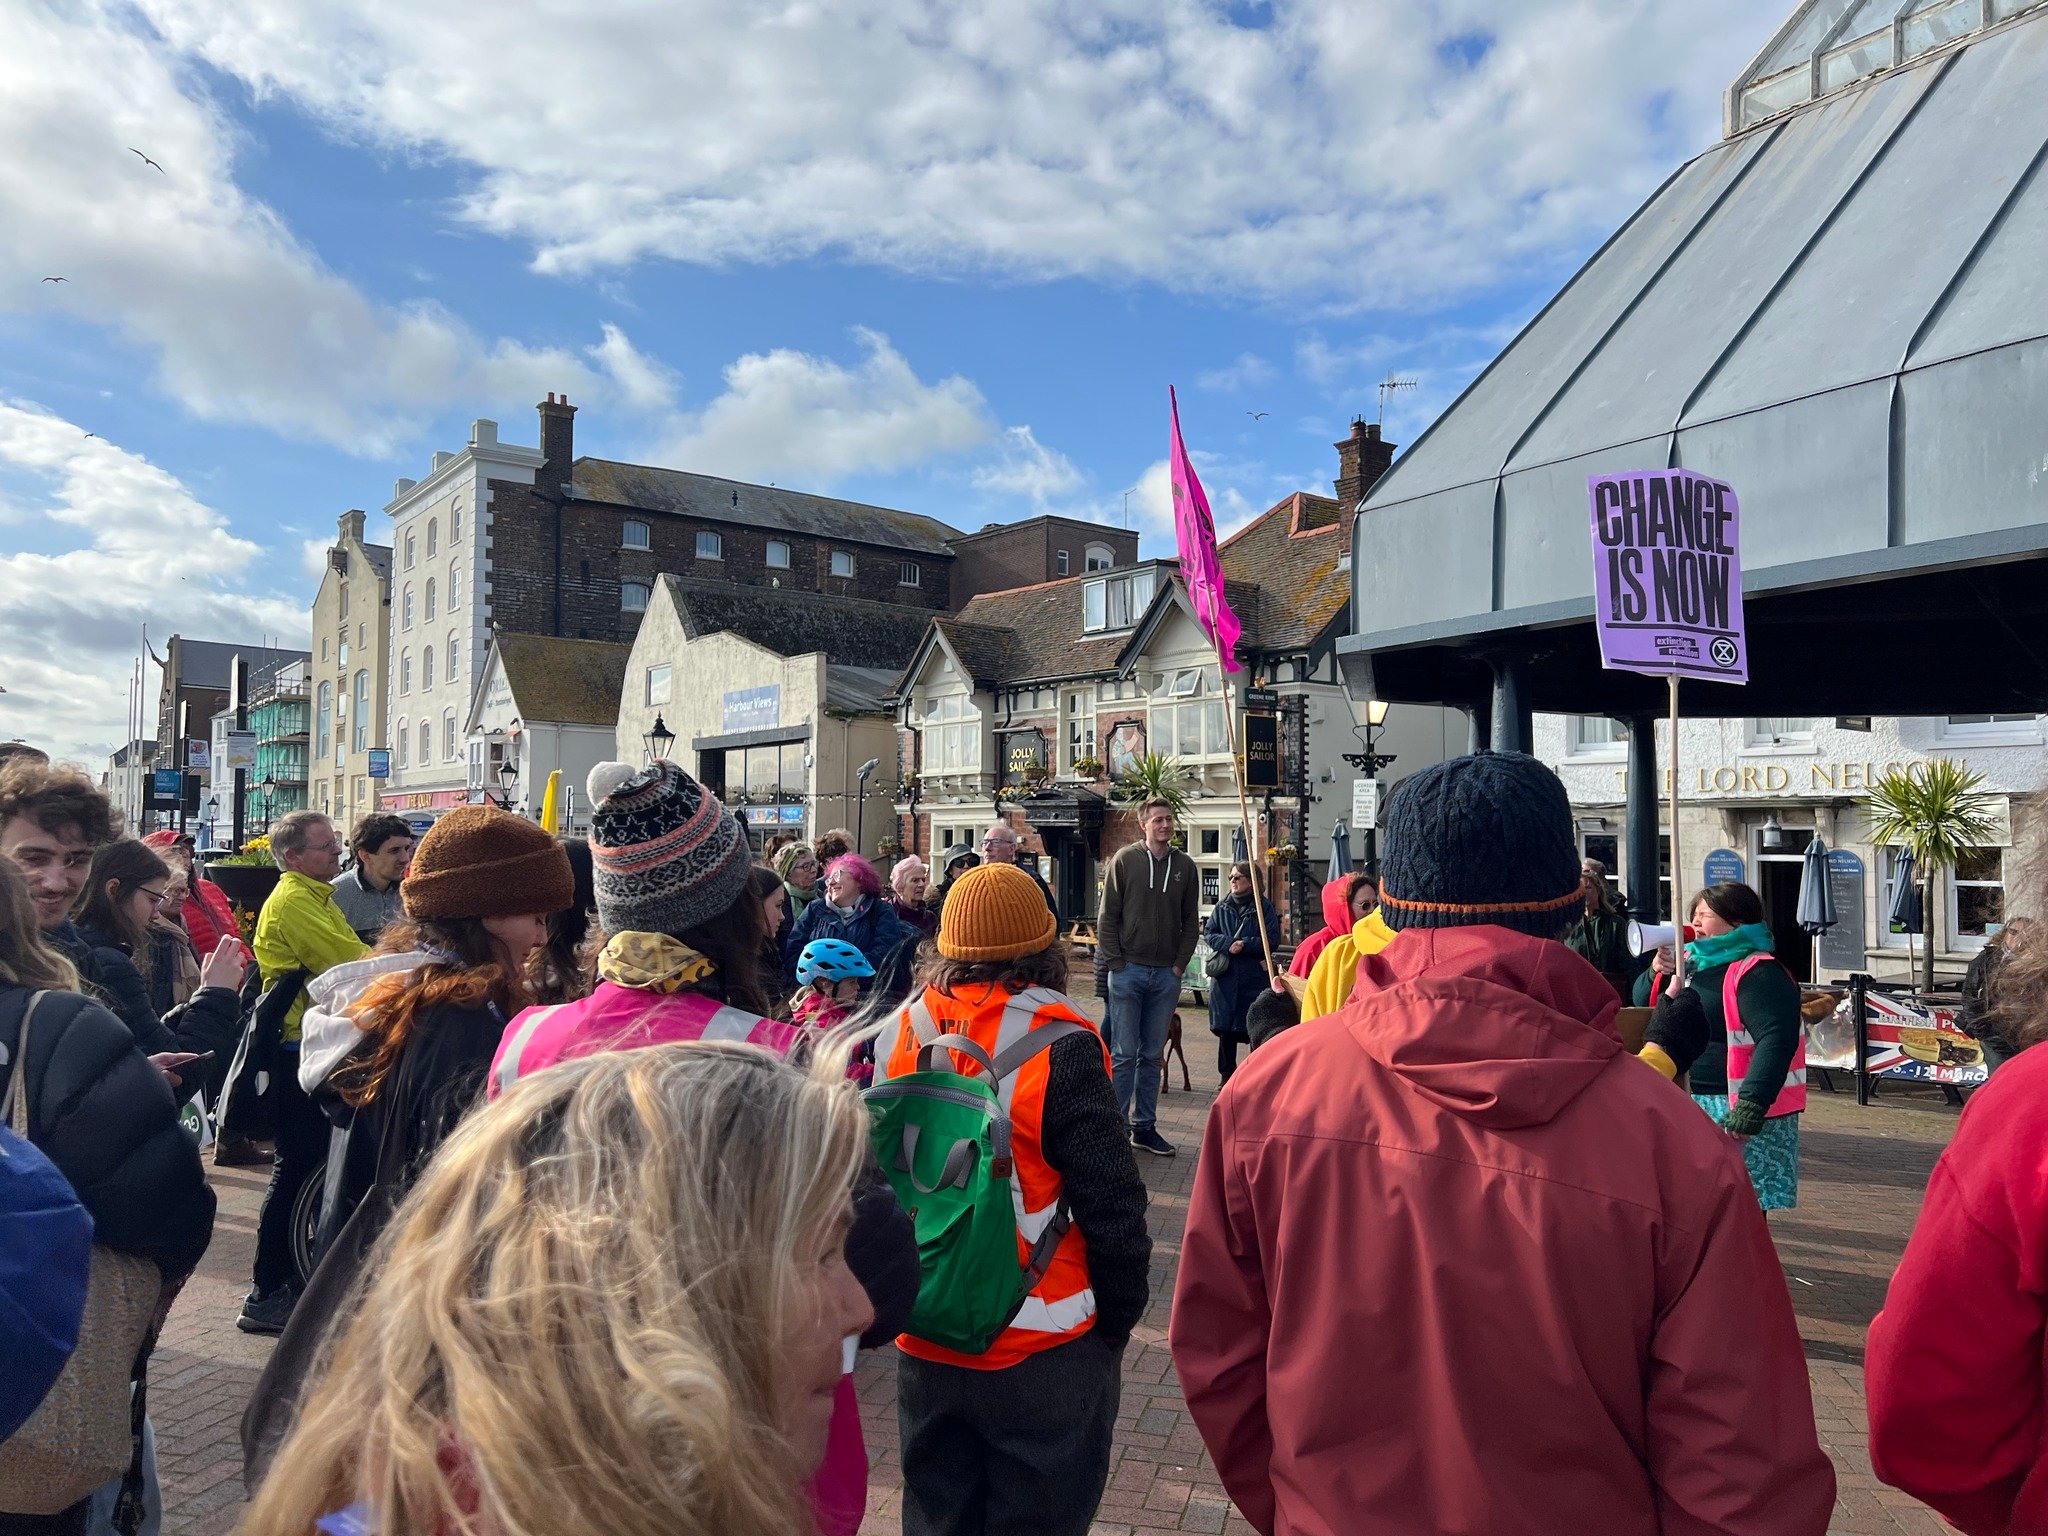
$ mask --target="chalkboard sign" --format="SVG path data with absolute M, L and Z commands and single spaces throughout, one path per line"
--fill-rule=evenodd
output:
M 1864 897 L 1865 875 L 1863 862 L 1857 854 L 1844 850 L 1834 850 L 1828 856 L 1830 890 L 1837 920 L 1836 926 L 1816 938 L 1816 956 L 1819 967 L 1826 970 L 1859 971 L 1867 967 Z

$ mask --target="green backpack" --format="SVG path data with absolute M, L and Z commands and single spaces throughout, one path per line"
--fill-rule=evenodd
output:
M 983 1354 L 1001 1335 L 1043 1277 L 1071 1221 L 1064 1202 L 1031 1251 L 1028 1262 L 1019 1265 L 1009 1118 L 998 1097 L 999 1084 L 1036 1056 L 1085 1027 L 1060 1020 L 1033 1029 L 994 1058 L 963 1034 L 940 1034 L 922 999 L 908 1010 L 920 1045 L 916 1072 L 877 1083 L 864 1094 L 871 1117 L 871 1141 L 878 1163 L 914 1224 L 920 1259 L 920 1291 L 904 1332 L 962 1354 Z M 981 1069 L 972 1075 L 953 1070 L 948 1050 L 968 1055 Z

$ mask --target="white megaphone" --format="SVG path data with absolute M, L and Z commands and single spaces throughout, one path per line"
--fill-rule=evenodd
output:
M 1639 957 L 1674 944 L 1680 932 L 1679 928 L 1672 924 L 1647 924 L 1632 920 L 1628 925 L 1627 942 L 1631 955 Z M 1696 935 L 1689 924 L 1682 931 L 1685 942 L 1691 942 Z

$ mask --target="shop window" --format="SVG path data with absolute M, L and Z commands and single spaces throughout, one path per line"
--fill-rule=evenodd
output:
M 852 552 L 841 550 L 831 551 L 829 563 L 830 576 L 837 578 L 850 579 L 855 576 L 855 561 Z
M 788 569 L 791 564 L 791 546 L 789 542 L 781 539 L 771 539 L 767 541 L 764 562 L 767 567 L 777 569 Z
M 1975 848 L 1964 850 L 1948 880 L 1952 928 L 1959 947 L 1976 948 L 2004 921 L 2003 851 L 1998 848 Z
M 647 667 L 645 681 L 645 704 L 649 706 L 665 705 L 670 702 L 672 669 L 668 664 Z
M 643 521 L 628 519 L 622 524 L 622 546 L 630 550 L 648 550 L 651 546 L 651 530 L 649 525 Z
M 630 613 L 641 613 L 645 611 L 651 595 L 651 588 L 647 583 L 634 581 L 621 582 L 620 593 L 621 610 Z
M 710 530 L 700 530 L 695 537 L 695 555 L 698 560 L 723 561 L 723 539 L 720 533 Z

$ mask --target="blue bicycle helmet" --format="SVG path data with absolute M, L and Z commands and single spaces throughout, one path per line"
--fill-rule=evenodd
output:
M 863 954 L 851 943 L 838 939 L 825 938 L 812 940 L 805 945 L 798 958 L 795 975 L 800 984 L 808 984 L 821 979 L 832 982 L 871 978 L 875 972 Z

